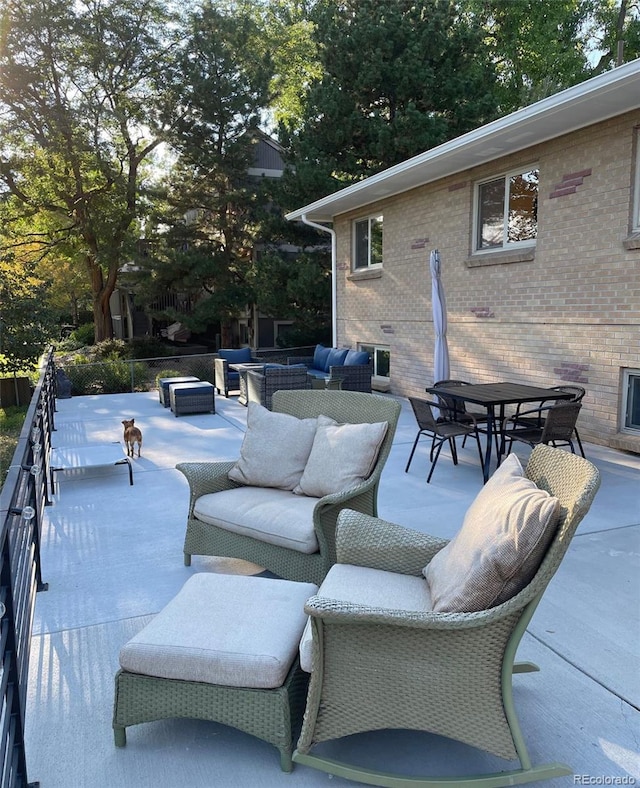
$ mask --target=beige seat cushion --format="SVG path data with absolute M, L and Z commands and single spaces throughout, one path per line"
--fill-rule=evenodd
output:
M 247 485 L 293 490 L 300 481 L 311 451 L 316 431 L 317 422 L 316 418 L 300 419 L 288 414 L 271 412 L 257 402 L 248 402 L 247 427 L 240 451 L 240 458 L 228 475 L 231 480 Z
M 194 506 L 194 516 L 201 521 L 272 544 L 309 554 L 317 552 L 319 548 L 314 529 L 313 514 L 318 499 L 298 496 L 289 491 L 257 487 L 241 487 L 204 495 L 197 499 Z
M 123 669 L 139 674 L 237 687 L 272 688 L 281 686 L 297 654 L 298 644 L 305 624 L 304 603 L 318 588 L 313 584 L 255 577 L 201 573 L 191 577 L 172 601 L 146 626 L 120 650 L 120 664 Z
M 423 612 L 431 610 L 431 603 L 428 585 L 423 577 L 410 576 L 371 568 L 344 564 L 333 564 L 318 591 L 318 595 L 326 598 L 388 610 L 416 611 Z M 300 644 L 300 660 L 302 669 L 311 673 L 312 653 L 312 632 L 309 620 L 306 626 Z
M 535 575 L 555 531 L 558 517 L 558 500 L 523 476 L 522 468 L 516 455 L 510 454 L 482 489 L 467 511 L 461 529 L 446 547 L 437 553 L 423 571 L 429 584 L 434 612 L 472 612 L 491 608 L 508 600 L 524 588 Z
M 388 428 L 388 422 L 352 424 L 339 424 L 332 419 L 322 415 L 317 419 L 317 427 L 310 454 L 298 486 L 293 489 L 295 493 L 318 497 L 340 492 L 362 483 L 370 476 L 375 466 L 379 451 Z

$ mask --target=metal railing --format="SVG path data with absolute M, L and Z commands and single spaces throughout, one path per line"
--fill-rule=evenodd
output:
M 39 380 L 34 392 L 0 496 L 0 602 L 2 613 L 0 626 L 0 788 L 35 786 L 39 783 L 28 783 L 24 741 L 24 730 L 29 659 L 36 592 L 46 590 L 47 586 L 41 578 L 40 545 L 43 507 L 49 503 L 48 476 L 48 461 L 54 424 L 55 398 L 55 372 L 52 350 L 43 359 Z
M 50 503 L 49 459 L 54 425 L 56 397 L 64 382 L 58 375 L 62 370 L 71 383 L 71 394 L 133 392 L 154 388 L 156 377 L 188 374 L 213 382 L 214 354 L 137 360 L 107 361 L 94 364 L 67 364 L 56 370 L 52 349 L 43 357 L 40 376 L 29 406 L 11 463 L 0 494 L 0 788 L 35 788 L 39 783 L 28 783 L 24 736 L 28 671 L 36 593 L 47 589 L 47 584 L 43 582 L 40 551 L 43 508 Z M 310 349 L 295 348 L 260 352 L 260 356 L 273 362 L 286 362 L 287 357 Z

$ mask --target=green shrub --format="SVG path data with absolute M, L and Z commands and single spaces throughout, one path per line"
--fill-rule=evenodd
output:
M 165 357 L 173 355 L 173 350 L 165 344 L 162 340 L 155 338 L 149 338 L 147 339 L 133 339 L 128 344 L 129 358 L 141 359 Z
M 79 363 L 66 365 L 64 370 L 72 384 L 72 395 L 124 393 L 133 391 L 144 391 L 148 389 L 149 379 L 150 374 L 147 366 L 142 362 L 130 363 L 124 360 L 114 359 L 99 363 Z
M 161 378 L 178 377 L 182 377 L 185 375 L 181 371 L 173 369 L 163 369 L 158 372 L 155 376 L 155 386 L 159 388 L 159 381 Z
M 70 338 L 80 347 L 87 345 L 93 345 L 95 341 L 95 331 L 93 323 L 86 323 L 79 326 L 75 330 L 71 332 Z

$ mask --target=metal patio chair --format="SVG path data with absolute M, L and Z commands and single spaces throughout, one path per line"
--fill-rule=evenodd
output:
M 575 449 L 572 439 L 576 431 L 576 424 L 582 405 L 578 402 L 561 401 L 551 406 L 524 411 L 519 414 L 508 417 L 502 422 L 500 456 L 504 457 L 506 448 L 506 454 L 511 452 L 513 441 L 525 443 L 533 447 L 540 443 L 554 446 L 563 445 L 568 446 L 574 454 Z
M 481 464 L 483 463 L 483 458 L 478 429 L 475 419 L 471 414 L 467 414 L 465 422 L 458 421 L 456 417 L 460 410 L 449 409 L 444 402 L 427 400 L 409 397 L 409 401 L 412 407 L 418 426 L 418 431 L 405 470 L 405 474 L 409 469 L 419 440 L 421 436 L 431 437 L 430 459 L 431 465 L 427 478 L 427 483 L 429 483 L 444 444 L 448 442 L 450 446 L 454 465 L 458 464 L 457 450 L 455 441 L 456 437 L 466 437 L 471 436 L 476 440 Z M 442 419 L 436 419 L 431 408 L 438 408 L 443 415 Z
M 519 424 L 537 427 L 541 427 L 548 407 L 543 405 L 537 412 L 527 415 L 521 410 L 520 405 L 513 416 Z M 557 391 L 572 394 L 572 399 L 555 400 L 555 404 L 559 404 L 562 402 L 574 402 L 581 403 L 584 397 L 586 392 L 583 387 L 575 385 L 563 385 L 565 384 L 552 387 L 548 390 L 551 392 Z M 582 456 L 585 457 L 585 452 L 576 426 L 574 430 L 574 435 Z M 550 399 L 554 398 L 551 395 Z

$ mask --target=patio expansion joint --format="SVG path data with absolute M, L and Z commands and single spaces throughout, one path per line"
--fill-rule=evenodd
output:
M 89 624 L 75 626 L 65 627 L 32 633 L 32 638 L 34 639 L 74 632 L 82 631 L 86 631 L 112 625 L 117 625 L 129 621 L 133 621 L 137 619 L 147 619 L 158 614 L 159 610 L 156 611 L 120 618 L 106 620 Z
M 527 630 L 527 634 L 542 646 L 550 651 L 565 663 L 570 666 L 586 678 L 589 679 L 610 694 L 618 699 L 623 707 L 627 707 L 636 711 L 640 711 L 640 706 L 633 703 L 619 693 L 597 678 L 591 673 L 583 668 L 574 661 L 568 658 L 559 651 L 544 640 L 529 630 Z

